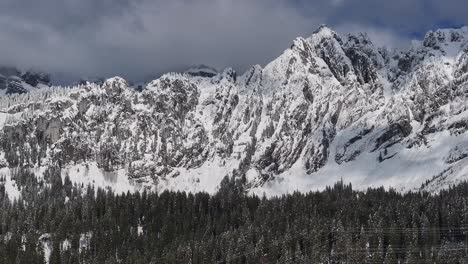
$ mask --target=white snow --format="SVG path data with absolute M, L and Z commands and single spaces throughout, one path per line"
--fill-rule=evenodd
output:
M 184 168 L 178 168 L 177 170 L 180 174 L 176 177 L 173 178 L 169 177 L 165 179 L 161 179 L 157 187 L 157 191 L 169 190 L 193 192 L 205 192 L 213 194 L 219 189 L 219 184 L 225 176 L 237 167 L 239 161 L 233 160 L 224 161 L 217 158 L 216 159 L 205 163 L 200 167 L 188 170 Z
M 66 239 L 62 242 L 61 246 L 61 250 L 64 251 L 71 249 L 71 244 L 69 240 L 67 239 Z
M 378 158 L 379 152 L 361 154 L 356 160 L 340 165 L 330 160 L 319 172 L 307 175 L 299 161 L 288 171 L 277 176 L 275 180 L 268 183 L 264 186 L 253 189 L 251 193 L 264 194 L 271 196 L 298 191 L 305 192 L 313 190 L 322 190 L 328 186 L 332 186 L 341 179 L 346 183 L 351 183 L 355 189 L 365 190 L 369 187 L 378 187 L 393 188 L 399 191 L 409 191 L 419 189 L 424 182 L 452 167 L 440 158 L 448 156 L 451 150 L 457 146 L 468 145 L 468 135 L 458 136 L 452 136 L 446 131 L 430 136 L 430 147 L 423 146 L 411 149 L 405 148 L 397 144 L 388 150 L 388 156 L 397 154 L 392 158 L 379 163 Z M 468 176 L 468 161 L 463 160 L 463 162 L 455 166 L 455 170 L 448 178 L 441 187 L 448 186 L 447 183 L 456 183 Z
M 117 193 L 133 192 L 141 187 L 137 184 L 130 181 L 126 174 L 126 170 L 122 169 L 112 172 L 107 172 L 99 168 L 95 162 L 92 162 L 84 164 L 70 165 L 63 169 L 62 175 L 63 181 L 68 174 L 70 179 L 73 183 L 82 184 L 86 187 L 86 186 L 90 184 L 96 188 L 101 188 L 105 189 L 110 188 Z
M 11 173 L 9 168 L 1 168 L 0 171 L 0 177 L 4 177 L 5 181 L 3 184 L 5 188 L 6 193 L 11 201 L 20 199 L 21 193 L 19 188 L 17 185 L 15 180 L 11 179 Z M 1 181 L 0 184 L 2 184 Z
M 52 244 L 50 234 L 45 233 L 47 234 L 42 234 L 39 238 L 39 242 L 43 249 L 44 253 L 44 260 L 46 264 L 49 264 L 52 251 Z

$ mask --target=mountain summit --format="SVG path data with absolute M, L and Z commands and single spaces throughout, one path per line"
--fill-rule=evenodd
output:
M 111 187 L 117 191 L 138 190 L 144 188 L 215 192 L 224 176 L 237 177 L 252 192 L 278 194 L 296 190 L 305 191 L 323 188 L 341 179 L 358 188 L 381 185 L 399 190 L 425 189 L 436 190 L 467 179 L 468 161 L 468 116 L 467 104 L 468 82 L 468 28 L 439 30 L 427 33 L 422 43 L 405 51 L 393 52 L 375 46 L 365 33 L 342 36 L 323 25 L 308 38 L 297 38 L 284 53 L 264 67 L 256 65 L 241 76 L 229 68 L 220 73 L 208 67 L 200 67 L 185 73 L 169 73 L 151 82 L 140 92 L 130 88 L 126 81 L 118 77 L 107 80 L 102 85 L 89 83 L 67 89 L 43 89 L 26 94 L 0 98 L 0 133 L 1 173 L 7 175 L 18 167 L 33 171 L 37 177 L 45 177 L 49 169 L 59 169 L 73 181 Z M 10 178 L 10 191 L 16 191 Z

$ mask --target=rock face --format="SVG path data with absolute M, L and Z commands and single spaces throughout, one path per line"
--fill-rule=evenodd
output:
M 98 177 L 105 177 L 110 186 L 117 186 L 123 178 L 133 189 L 145 186 L 159 190 L 170 189 L 214 192 L 224 176 L 238 176 L 249 190 L 274 194 L 297 190 L 305 191 L 324 187 L 341 179 L 352 182 L 358 188 L 383 185 L 405 190 L 422 187 L 434 190 L 465 179 L 468 162 L 468 112 L 467 108 L 468 74 L 468 28 L 443 30 L 428 33 L 422 44 L 402 52 L 392 52 L 375 46 L 365 34 L 341 36 L 326 27 L 321 27 L 309 38 L 297 38 L 289 49 L 265 67 L 254 66 L 241 76 L 231 69 L 209 74 L 171 73 L 151 82 L 140 92 L 130 88 L 126 81 L 117 77 L 107 80 L 101 85 L 88 83 L 60 93 L 44 91 L 41 96 L 17 97 L 4 105 L 0 139 L 2 158 L 9 167 L 25 166 L 34 168 L 59 167 L 77 182 L 96 182 Z

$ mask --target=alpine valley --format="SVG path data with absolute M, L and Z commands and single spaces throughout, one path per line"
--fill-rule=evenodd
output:
M 117 192 L 132 192 L 145 189 L 157 191 L 168 190 L 216 193 L 224 177 L 239 179 L 245 189 L 252 193 L 275 195 L 296 191 L 320 190 L 341 180 L 359 189 L 377 186 L 392 187 L 399 191 L 424 190 L 437 191 L 468 179 L 468 27 L 430 31 L 422 41 L 413 43 L 409 50 L 395 51 L 375 46 L 365 33 L 342 36 L 323 25 L 309 37 L 295 39 L 289 49 L 264 67 L 256 65 L 241 75 L 229 68 L 219 73 L 210 67 L 199 66 L 183 73 L 168 73 L 150 82 L 140 91 L 120 77 L 111 78 L 100 84 L 88 82 L 72 87 L 52 87 L 41 83 L 41 89 L 25 89 L 26 93 L 5 95 L 0 98 L 0 172 L 9 197 L 20 197 L 21 191 L 12 176 L 18 170 L 31 172 L 39 179 L 45 178 L 51 170 L 59 170 L 74 183 L 109 188 Z

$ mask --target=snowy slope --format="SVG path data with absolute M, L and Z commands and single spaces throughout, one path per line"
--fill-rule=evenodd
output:
M 437 190 L 467 179 L 468 151 L 468 115 L 466 94 L 468 89 L 468 28 L 439 30 L 428 33 L 423 41 L 406 51 L 391 51 L 375 46 L 365 34 L 341 36 L 323 25 L 308 38 L 297 38 L 284 53 L 264 67 L 256 65 L 240 76 L 230 67 L 219 73 L 207 67 L 199 67 L 183 74 L 169 73 L 149 83 L 142 93 L 132 89 L 124 79 L 117 77 L 106 80 L 102 85 L 90 83 L 65 90 L 47 89 L 0 99 L 0 142 L 4 171 L 18 166 L 32 168 L 38 177 L 48 168 L 57 167 L 74 182 L 112 188 L 119 192 L 147 189 L 155 190 L 216 191 L 225 175 L 245 179 L 245 186 L 255 193 L 279 194 L 296 190 L 305 191 L 323 188 L 341 179 L 361 189 L 381 185 L 404 191 L 421 188 Z

